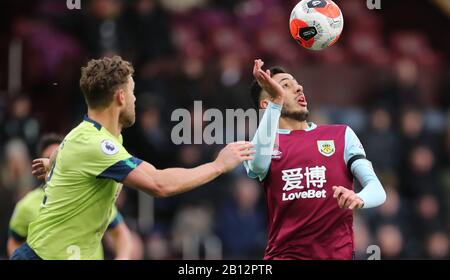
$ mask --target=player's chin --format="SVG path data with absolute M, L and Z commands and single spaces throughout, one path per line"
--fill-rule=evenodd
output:
M 135 115 L 131 116 L 128 117 L 124 118 L 123 117 L 122 123 L 122 127 L 124 128 L 128 128 L 134 125 L 135 121 Z

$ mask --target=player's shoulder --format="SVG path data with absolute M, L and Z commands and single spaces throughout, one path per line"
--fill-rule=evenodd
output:
M 43 198 L 45 195 L 44 190 L 40 187 L 28 193 L 17 203 L 16 208 L 16 209 L 20 209 L 22 211 L 29 211 L 33 212 L 37 206 L 38 208 L 40 204 L 41 203 Z
M 97 124 L 93 124 L 84 120 L 80 125 L 73 129 L 66 137 L 63 145 L 69 144 L 72 148 L 77 147 L 87 152 L 92 153 L 99 152 L 101 151 L 106 154 L 114 154 L 118 152 L 122 146 L 120 136 L 118 139 L 106 131 L 104 128 Z
M 45 194 L 45 193 L 42 187 L 39 187 L 27 193 L 20 201 L 21 202 L 25 202 L 36 199 L 37 198 L 43 197 Z

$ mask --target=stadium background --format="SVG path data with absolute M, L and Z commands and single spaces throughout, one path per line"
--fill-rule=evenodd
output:
M 297 1 L 271 0 L 139 0 L 131 1 L 109 0 L 81 0 L 81 10 L 68 10 L 65 1 L 43 0 L 36 1 L 8 0 L 0 4 L 0 259 L 5 259 L 8 224 L 15 202 L 36 185 L 30 173 L 31 160 L 35 155 L 35 144 L 41 134 L 48 132 L 66 133 L 81 120 L 86 109 L 78 85 L 80 67 L 90 58 L 116 54 L 132 61 L 136 69 L 137 121 L 134 127 L 124 131 L 125 146 L 133 154 L 161 168 L 172 166 L 191 167 L 212 159 L 220 145 L 172 145 L 169 132 L 175 123 L 170 121 L 170 113 L 177 108 L 193 108 L 193 100 L 203 100 L 203 108 L 250 108 L 249 86 L 254 58 L 263 58 L 267 65 L 282 65 L 294 73 L 305 89 L 312 113 L 311 119 L 319 123 L 346 123 L 356 131 L 387 192 L 387 201 L 382 207 L 357 212 L 355 218 L 357 257 L 367 259 L 366 248 L 373 243 L 381 247 L 382 259 L 449 259 L 450 147 L 450 35 L 450 1 L 381 1 L 381 10 L 368 10 L 365 0 L 335 0 L 343 11 L 345 23 L 342 39 L 330 49 L 317 53 L 301 49 L 290 37 L 287 23 L 290 11 Z M 154 199 L 125 187 L 117 203 L 128 225 L 134 232 L 134 259 L 258 259 L 262 257 L 265 243 L 265 223 L 264 196 L 256 182 L 246 178 L 244 170 L 240 168 L 200 189 L 168 199 Z

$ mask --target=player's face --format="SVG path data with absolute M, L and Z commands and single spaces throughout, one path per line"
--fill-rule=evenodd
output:
M 301 121 L 305 121 L 309 113 L 307 107 L 307 103 L 306 98 L 303 91 L 303 88 L 291 74 L 285 73 L 281 73 L 273 76 L 273 79 L 279 83 L 285 91 L 286 94 L 281 114 L 281 117 L 292 118 Z
M 127 84 L 124 89 L 125 93 L 125 107 L 121 113 L 119 117 L 120 122 L 123 128 L 126 128 L 132 126 L 135 122 L 135 104 L 136 98 L 134 94 L 134 92 L 135 84 L 133 79 L 132 76 L 130 76 Z

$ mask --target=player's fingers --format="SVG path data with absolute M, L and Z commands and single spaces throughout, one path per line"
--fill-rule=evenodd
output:
M 250 156 L 245 156 L 241 157 L 242 161 L 253 160 L 254 157 L 249 155 Z
M 42 162 L 40 163 L 45 162 L 43 161 L 47 159 L 45 158 L 36 158 L 38 159 L 35 159 L 31 162 L 33 163 L 35 163 Z
M 32 168 L 35 167 L 44 166 L 44 163 L 42 162 L 36 162 L 32 164 Z
M 357 197 L 354 195 L 349 195 L 344 203 L 343 208 L 349 208 L 349 207 L 352 203 L 356 201 L 357 203 Z
M 247 156 L 255 154 L 256 151 L 254 150 L 243 150 L 245 151 L 240 151 L 240 156 Z
M 254 63 L 253 72 L 253 76 L 254 74 L 255 78 L 258 71 L 258 60 L 255 60 Z
M 241 145 L 239 145 L 238 150 L 243 151 L 241 150 L 246 150 L 250 149 L 254 147 L 254 144 L 253 144 L 249 142 L 248 142 L 246 143 L 245 143 Z
M 336 187 L 333 187 L 334 192 L 333 197 L 336 198 L 337 198 L 345 191 L 344 188 L 339 186 L 340 187 L 334 186 Z
M 246 143 L 250 143 L 252 142 L 244 141 L 235 141 L 237 142 L 233 142 L 228 145 L 234 145 L 238 146 L 248 144 Z
M 257 73 L 261 74 L 264 79 L 264 81 L 268 82 L 270 79 L 270 75 L 261 69 L 257 71 L 259 72 Z
M 32 176 L 33 175 L 45 173 L 45 170 L 43 169 L 34 169 L 36 170 L 32 170 L 31 174 L 32 172 Z
M 358 206 L 358 201 L 354 201 L 349 205 L 348 209 L 353 210 Z
M 340 197 L 339 200 L 339 203 L 340 201 L 339 206 L 342 208 L 344 208 L 346 204 L 348 199 L 349 199 L 350 195 L 348 192 L 343 193 Z
M 344 198 L 343 200 L 342 196 L 338 198 L 338 206 L 341 208 L 343 208 L 344 202 Z
M 352 210 L 354 209 L 358 209 L 363 207 L 364 203 L 358 196 L 356 196 L 355 203 L 355 205 L 353 209 Z
M 42 167 L 44 167 L 44 164 L 41 162 L 36 163 L 32 164 L 32 169 Z

